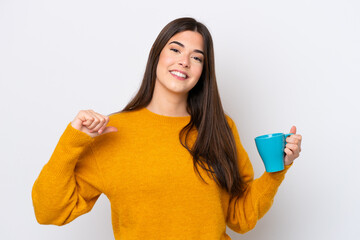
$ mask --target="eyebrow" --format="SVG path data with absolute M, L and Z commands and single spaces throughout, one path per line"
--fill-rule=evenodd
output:
M 169 43 L 169 45 L 173 43 L 178 45 L 182 47 L 185 47 L 184 44 L 181 43 L 177 41 L 173 41 Z M 196 49 L 193 51 L 201 54 L 204 55 L 204 52 L 200 50 Z

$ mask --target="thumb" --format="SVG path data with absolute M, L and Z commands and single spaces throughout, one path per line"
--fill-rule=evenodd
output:
M 112 126 L 109 126 L 105 128 L 102 134 L 104 134 L 112 132 L 116 132 L 119 130 L 117 128 Z
M 297 128 L 296 130 L 296 126 L 292 126 L 291 131 L 290 129 L 290 133 L 296 134 Z

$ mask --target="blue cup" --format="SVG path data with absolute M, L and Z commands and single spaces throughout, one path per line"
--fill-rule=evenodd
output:
M 293 135 L 293 133 L 286 134 L 282 133 L 272 133 L 274 134 L 269 134 L 256 137 L 255 140 L 256 146 L 260 156 L 265 166 L 266 172 L 276 172 L 284 170 L 284 158 L 285 154 L 284 151 L 286 143 L 286 138 L 291 135 Z

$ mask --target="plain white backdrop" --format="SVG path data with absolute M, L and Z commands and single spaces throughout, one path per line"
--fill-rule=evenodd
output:
M 275 198 L 273 206 L 252 231 L 243 235 L 227 230 L 232 239 L 266 240 L 343 239 L 354 239 L 359 237 L 360 158 L 359 129 L 360 117 L 360 83 L 360 5 L 358 0 L 313 0 L 291 1 L 282 0 L 224 1 L 169 1 L 66 0 L 62 1 L 20 0 L 0 0 L 0 145 L 1 172 L 0 177 L 1 196 L 0 201 L 0 239 L 113 239 L 110 215 L 110 205 L 106 196 L 101 196 L 91 212 L 62 227 L 41 225 L 36 222 L 32 206 L 31 195 L 32 186 L 42 167 L 49 159 L 65 127 L 81 109 L 92 109 L 103 114 L 108 114 L 122 109 L 140 86 L 150 48 L 160 30 L 170 21 L 178 17 L 191 16 L 204 23 L 212 33 L 215 50 L 217 79 L 224 109 L 236 122 L 242 142 L 250 157 L 257 178 L 265 171 L 254 143 L 254 136 L 275 132 L 288 132 L 293 124 L 303 136 L 302 153 L 289 171 Z

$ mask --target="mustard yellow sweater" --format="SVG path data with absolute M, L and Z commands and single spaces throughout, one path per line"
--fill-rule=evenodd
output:
M 218 186 L 201 167 L 198 168 L 202 176 L 209 184 L 205 184 L 194 170 L 191 155 L 180 143 L 178 135 L 181 128 L 190 121 L 190 116 L 182 117 L 169 117 L 156 114 L 143 107 L 142 109 L 125 113 L 118 113 L 110 116 L 109 126 L 115 126 L 119 132 L 105 134 L 93 138 L 82 132 L 73 128 L 70 122 L 61 137 L 48 163 L 44 166 L 33 187 L 32 196 L 35 213 L 38 222 L 44 224 L 65 225 L 81 215 L 90 211 L 102 192 L 107 196 L 111 204 L 113 232 L 116 240 L 231 240 L 226 233 L 226 225 L 237 233 L 244 233 L 254 228 L 257 222 L 270 208 L 278 188 L 288 168 L 278 173 L 265 173 L 255 181 L 252 165 L 241 143 L 236 126 L 230 117 L 226 116 L 234 135 L 237 146 L 240 173 L 247 183 L 247 189 L 242 198 L 229 202 L 229 194 Z M 228 208 L 230 216 L 226 223 Z

